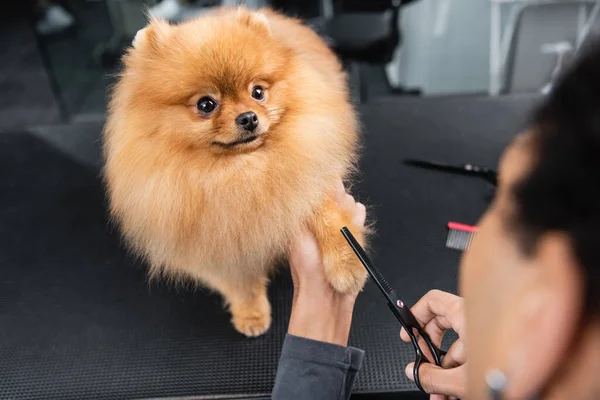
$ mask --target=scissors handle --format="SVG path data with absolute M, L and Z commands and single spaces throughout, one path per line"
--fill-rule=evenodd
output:
M 441 367 L 442 359 L 448 352 L 439 348 L 434 344 L 429 336 L 426 332 L 419 328 L 419 334 L 423 339 L 427 345 L 430 352 L 432 353 L 434 360 L 433 360 L 435 364 Z M 429 360 L 425 357 L 428 362 Z
M 414 346 L 415 348 L 415 353 L 416 359 L 413 367 L 413 371 L 414 381 L 420 391 L 427 393 L 422 386 L 420 379 L 420 373 L 419 375 L 420 368 L 423 363 L 430 363 L 430 361 L 423 353 L 419 345 L 418 344 Z M 426 344 L 434 359 L 435 364 L 441 367 L 443 357 L 448 353 L 434 345 L 431 339 L 427 333 L 421 328 L 417 328 L 419 334 L 423 340 Z
M 430 337 L 421 326 L 408 307 L 406 307 L 402 301 L 394 297 L 395 298 L 388 298 L 388 305 L 398 320 L 409 336 L 415 351 L 415 362 L 413 368 L 413 374 L 415 383 L 420 390 L 426 393 L 420 382 L 420 378 L 419 371 L 422 363 L 429 363 L 431 362 L 420 347 L 419 338 L 426 344 L 433 358 L 432 362 L 441 367 L 443 357 L 446 355 L 446 351 L 439 348 L 433 343 Z
M 415 329 L 419 335 L 427 345 L 433 356 L 436 365 L 441 366 L 441 360 L 446 353 L 445 351 L 440 349 L 434 345 L 431 339 L 421 326 L 415 316 L 405 304 L 400 299 L 396 299 L 388 302 L 388 305 L 412 340 L 414 336 L 414 342 L 415 348 L 418 348 L 418 338 L 414 333 L 413 329 Z

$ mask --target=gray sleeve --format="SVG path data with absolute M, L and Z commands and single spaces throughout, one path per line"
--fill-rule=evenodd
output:
M 352 387 L 363 362 L 364 354 L 363 350 L 303 338 L 287 334 L 285 339 L 278 368 L 272 396 L 272 400 L 344 400 L 350 397 Z

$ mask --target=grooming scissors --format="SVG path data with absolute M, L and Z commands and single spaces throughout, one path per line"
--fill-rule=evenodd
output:
M 441 361 L 446 352 L 436 347 L 427 333 L 426 333 L 410 310 L 399 298 L 394 290 L 363 249 L 348 228 L 345 227 L 340 230 L 355 253 L 385 297 L 389 307 L 407 333 L 415 350 L 416 357 L 413 369 L 414 381 L 417 386 L 421 391 L 426 393 L 421 385 L 419 377 L 419 369 L 422 363 L 431 362 L 422 351 L 418 341 L 419 337 L 423 339 L 432 355 L 436 365 L 441 366 Z

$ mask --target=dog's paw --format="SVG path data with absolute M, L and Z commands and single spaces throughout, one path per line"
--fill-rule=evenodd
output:
M 353 252 L 342 251 L 335 255 L 331 255 L 324 259 L 326 277 L 331 286 L 339 293 L 359 293 L 363 288 L 367 279 L 367 271 L 356 257 Z
M 271 322 L 271 310 L 269 302 L 267 298 L 263 298 L 251 305 L 245 306 L 239 306 L 232 310 L 232 322 L 236 330 L 248 337 L 256 337 L 262 335 L 269 329 Z

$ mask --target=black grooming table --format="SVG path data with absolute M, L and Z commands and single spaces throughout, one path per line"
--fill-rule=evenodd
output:
M 291 290 L 288 272 L 283 270 L 271 285 L 274 319 L 272 328 L 263 338 L 246 339 L 234 331 L 218 296 L 187 288 L 147 283 L 143 267 L 120 248 L 118 235 L 107 227 L 103 194 L 94 159 L 101 126 L 87 125 L 78 131 L 68 128 L 51 131 L 0 133 L 0 399 L 127 399 L 190 396 L 205 398 L 220 398 L 269 396 L 290 311 Z M 359 198 L 372 206 L 372 214 L 377 220 L 377 233 L 373 246 L 375 260 L 407 303 L 411 304 L 432 287 L 455 292 L 459 254 L 444 247 L 448 220 L 474 224 L 484 209 L 490 190 L 485 181 L 408 168 L 400 163 L 404 157 L 419 157 L 450 162 L 470 162 L 494 166 L 505 144 L 524 124 L 524 117 L 535 99 L 529 98 L 383 99 L 360 108 L 366 132 L 366 152 L 362 161 L 363 176 L 358 186 Z M 403 372 L 405 364 L 413 360 L 413 349 L 398 339 L 399 327 L 371 283 L 357 301 L 350 343 L 366 350 L 366 361 L 355 388 L 357 393 L 395 393 L 416 391 Z

